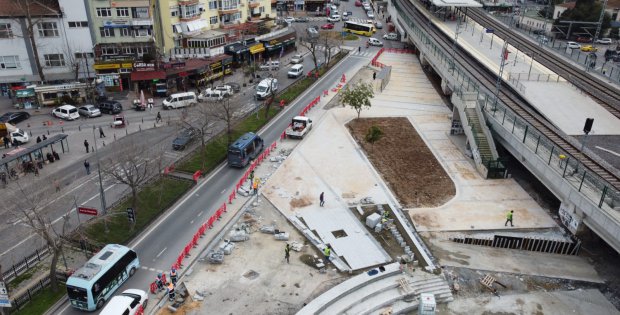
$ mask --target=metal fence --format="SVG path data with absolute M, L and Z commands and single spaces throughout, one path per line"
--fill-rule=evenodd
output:
M 11 299 L 12 308 L 7 308 L 9 314 L 15 313 L 31 301 L 36 294 L 50 285 L 51 279 L 49 275 L 46 275 L 44 278 L 40 279 L 37 283 L 33 285 L 22 294 Z M 63 272 L 59 270 L 56 274 L 56 278 L 61 282 L 66 282 L 68 276 Z
M 38 249 L 33 253 L 28 256 L 21 261 L 17 263 L 10 267 L 8 271 L 2 273 L 2 276 L 5 282 L 8 283 L 13 280 L 20 275 L 26 272 L 36 265 L 42 260 L 49 256 L 51 251 L 47 245 Z

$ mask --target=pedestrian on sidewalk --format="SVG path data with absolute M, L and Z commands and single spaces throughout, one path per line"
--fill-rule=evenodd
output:
M 377 79 L 376 78 L 376 72 L 373 72 L 373 80 Z
M 103 130 L 102 126 L 99 126 L 99 130 L 100 138 L 104 138 L 106 137 Z
M 89 174 L 90 176 L 90 164 L 87 159 L 86 161 L 85 159 L 84 164 L 84 166 L 86 170 L 88 176 Z
M 507 226 L 508 222 L 510 222 L 512 228 L 513 226 L 513 214 L 514 210 L 509 211 L 506 216 L 507 220 L 506 218 L 505 226 Z
M 290 245 L 287 243 L 285 247 L 285 258 L 288 264 L 289 262 L 290 264 L 289 258 L 290 260 Z
M 47 140 L 47 139 L 46 135 L 42 135 L 42 139 L 43 141 L 46 140 Z
M 158 123 L 162 120 L 160 112 L 157 112 L 156 119 L 156 123 Z
M 40 143 L 42 141 L 40 136 L 37 136 L 36 143 Z
M 8 149 L 10 144 L 10 141 L 8 137 L 6 136 L 4 136 L 3 139 L 5 149 Z
M 55 186 L 55 191 L 58 192 L 60 192 L 60 184 L 58 179 L 56 177 L 53 182 L 54 188 Z
M 253 183 L 254 177 L 254 171 L 253 169 L 250 173 L 249 177 L 250 183 Z
M 321 192 L 320 197 L 320 207 L 323 207 L 324 205 L 324 192 Z
M 87 154 L 88 152 L 89 154 L 89 144 L 87 140 L 85 138 L 84 142 L 84 146 Z
M 358 46 L 358 53 L 361 53 L 361 46 Z

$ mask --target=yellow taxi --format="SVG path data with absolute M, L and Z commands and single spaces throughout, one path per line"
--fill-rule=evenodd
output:
M 584 52 L 595 52 L 599 50 L 597 48 L 592 46 L 593 45 L 585 45 L 581 47 L 580 50 Z

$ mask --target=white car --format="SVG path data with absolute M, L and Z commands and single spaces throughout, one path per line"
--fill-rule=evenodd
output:
M 216 86 L 212 89 L 219 91 L 221 91 L 223 96 L 228 97 L 232 96 L 234 93 L 234 92 L 231 86 L 227 85 L 218 85 L 220 86 Z
M 373 12 L 370 10 L 368 10 L 367 13 L 368 18 L 374 19 L 374 17 L 375 17 Z
M 613 42 L 611 38 L 601 38 L 596 40 L 596 43 L 601 44 L 609 45 Z
M 295 18 L 293 17 L 286 17 L 285 19 L 284 17 L 284 21 L 289 24 L 290 24 L 294 22 L 295 22 Z
M 63 105 L 55 109 L 51 112 L 52 116 L 66 120 L 74 120 L 79 119 L 80 116 L 77 108 L 71 105 Z
M 291 59 L 291 64 L 297 64 L 302 63 L 304 59 L 303 55 L 299 54 L 295 54 Z
M 570 49 L 580 49 L 581 47 L 581 45 L 575 42 L 570 41 L 568 42 L 567 43 L 567 48 Z
M 334 23 L 332 22 L 339 22 L 340 20 L 340 15 L 336 14 L 333 15 L 327 18 L 327 21 Z
M 133 315 L 139 313 L 140 308 L 145 311 L 148 303 L 148 296 L 146 292 L 142 290 L 134 289 L 128 289 L 119 295 L 112 297 L 106 306 L 98 315 L 116 315 L 120 314 L 127 315 Z
M 383 39 L 388 40 L 397 40 L 398 36 L 396 33 L 388 33 L 383 35 Z
M 379 40 L 375 38 L 372 38 L 372 37 L 368 39 L 368 44 L 374 46 L 383 46 L 383 43 Z

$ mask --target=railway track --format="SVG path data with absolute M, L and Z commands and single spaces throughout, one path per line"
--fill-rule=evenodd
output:
M 486 14 L 484 10 L 477 8 L 467 8 L 466 14 L 479 24 L 488 29 L 493 29 L 495 34 L 514 47 L 518 47 L 519 50 L 529 54 L 538 62 L 562 77 L 583 91 L 600 104 L 608 111 L 616 117 L 620 119 L 620 91 L 614 87 L 609 85 L 595 76 L 589 74 L 575 65 L 560 58 L 554 53 L 550 52 L 527 39 L 523 35 L 513 31 L 503 23 Z
M 570 155 L 579 161 L 582 165 L 596 174 L 617 190 L 620 190 L 620 178 L 614 173 L 606 169 L 593 159 L 581 153 L 578 147 L 565 139 L 563 135 L 559 130 L 548 123 L 546 119 L 537 114 L 520 94 L 509 86 L 505 85 L 500 91 L 499 96 L 500 101 L 513 110 L 518 115 L 526 120 L 529 124 Z M 425 25 L 425 29 L 436 44 L 446 51 L 452 51 L 453 40 L 449 35 L 444 33 L 433 23 L 428 23 L 430 16 L 428 12 L 418 10 L 415 5 L 411 2 L 416 0 L 395 0 L 411 18 L 417 20 L 418 25 Z M 471 78 L 477 78 L 481 85 L 489 91 L 495 91 L 496 75 L 490 71 L 468 52 L 462 49 L 457 49 L 454 56 L 456 63 L 461 65 L 464 71 L 468 72 Z

